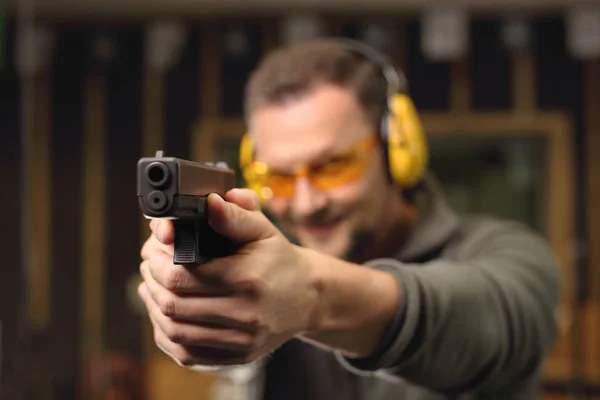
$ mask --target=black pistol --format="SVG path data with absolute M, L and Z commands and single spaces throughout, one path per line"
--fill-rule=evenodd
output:
M 173 221 L 175 229 L 174 256 L 174 264 L 195 265 L 203 264 L 213 258 L 225 256 L 232 253 L 232 243 L 209 227 L 207 216 L 207 197 L 211 192 L 222 196 L 235 185 L 235 172 L 222 163 L 197 163 L 172 157 L 163 157 L 163 151 L 158 151 L 155 157 L 146 157 L 139 160 L 137 166 L 137 194 L 141 211 L 147 218 L 168 219 Z

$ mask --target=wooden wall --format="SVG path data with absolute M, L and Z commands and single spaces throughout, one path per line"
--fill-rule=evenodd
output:
M 6 195 L 0 195 L 0 206 L 6 216 L 0 235 L 6 267 L 0 269 L 0 319 L 2 323 L 2 375 L 9 386 L 30 389 L 45 399 L 75 398 L 90 360 L 107 353 L 125 355 L 146 371 L 148 398 L 164 399 L 173 394 L 173 376 L 180 377 L 178 398 L 203 398 L 211 381 L 193 374 L 178 375 L 179 370 L 153 346 L 146 318 L 136 313 L 127 296 L 128 282 L 137 275 L 140 242 L 149 234 L 141 218 L 135 198 L 135 163 L 139 157 L 150 155 L 159 147 L 178 157 L 208 159 L 217 154 L 216 144 L 221 135 L 236 138 L 241 134 L 241 95 L 246 77 L 263 53 L 276 44 L 276 19 L 189 21 L 189 38 L 178 64 L 164 72 L 152 69 L 145 61 L 143 27 L 140 23 L 105 24 L 48 22 L 56 32 L 56 48 L 50 64 L 38 73 L 33 87 L 36 95 L 32 131 L 35 139 L 28 168 L 22 166 L 20 135 L 26 127 L 20 119 L 22 94 L 13 61 L 14 25 L 9 24 L 7 39 L 9 60 L 0 73 L 0 165 Z M 600 383 L 600 289 L 600 252 L 593 244 L 600 239 L 600 159 L 595 152 L 600 151 L 600 63 L 573 61 L 566 53 L 561 16 L 536 18 L 533 51 L 517 56 L 506 51 L 499 41 L 500 19 L 478 19 L 471 24 L 471 50 L 468 59 L 454 64 L 428 62 L 420 51 L 419 21 L 408 17 L 386 19 L 394 28 L 394 60 L 406 70 L 414 100 L 431 131 L 445 131 L 439 126 L 465 128 L 472 122 L 499 124 L 509 114 L 520 129 L 538 127 L 530 121 L 546 121 L 544 131 L 559 138 L 555 154 L 560 164 L 548 166 L 575 191 L 557 189 L 549 194 L 557 212 L 566 205 L 554 230 L 566 268 L 567 306 L 577 306 L 566 313 L 565 334 L 559 342 L 553 358 L 556 372 L 550 375 L 565 383 L 572 377 Z M 249 51 L 235 55 L 226 52 L 223 41 L 225 31 L 240 26 L 247 34 Z M 352 36 L 358 32 L 358 21 L 330 17 L 331 33 Z M 113 44 L 114 57 L 104 58 L 93 50 L 95 45 Z M 29 234 L 23 243 L 20 214 L 24 209 L 30 217 Z M 576 237 L 588 242 L 587 252 L 576 258 Z M 31 268 L 31 274 L 24 274 L 23 263 Z M 22 188 L 21 173 L 29 177 Z M 25 374 L 35 356 L 35 367 Z

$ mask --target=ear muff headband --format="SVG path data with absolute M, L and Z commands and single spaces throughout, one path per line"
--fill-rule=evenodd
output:
M 389 173 L 395 183 L 403 189 L 412 188 L 422 180 L 428 165 L 428 148 L 422 124 L 412 100 L 402 90 L 406 85 L 406 79 L 403 73 L 392 66 L 384 55 L 365 43 L 345 38 L 335 39 L 352 53 L 374 64 L 381 72 L 387 83 L 387 108 L 383 114 L 381 124 L 381 137 L 387 156 Z M 254 152 L 254 146 L 250 136 L 247 132 L 242 138 L 239 157 L 241 170 L 253 162 Z M 260 191 L 260 188 L 250 187 L 255 190 Z
M 365 43 L 349 39 L 337 39 L 349 51 L 377 66 L 387 83 L 387 110 L 382 114 L 381 129 L 382 144 L 386 147 L 389 173 L 396 184 L 403 189 L 408 189 L 413 187 L 421 181 L 426 171 L 428 164 L 428 148 L 422 124 L 415 107 L 409 96 L 401 91 L 407 86 L 407 81 L 402 71 L 394 67 L 383 54 Z

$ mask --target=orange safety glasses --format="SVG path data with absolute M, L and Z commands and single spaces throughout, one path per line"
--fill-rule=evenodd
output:
M 370 137 L 361 141 L 346 152 L 332 156 L 323 162 L 303 166 L 293 172 L 284 172 L 271 169 L 267 164 L 260 162 L 253 162 L 242 172 L 250 187 L 258 188 L 265 199 L 276 197 L 288 197 L 294 194 L 296 181 L 300 177 L 306 178 L 312 186 L 320 190 L 326 191 L 351 182 L 361 177 L 369 166 L 372 154 L 372 150 L 377 144 L 376 138 Z

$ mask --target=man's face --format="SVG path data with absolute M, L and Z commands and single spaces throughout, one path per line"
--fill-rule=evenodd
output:
M 274 196 L 268 203 L 267 208 L 270 214 L 278 220 L 282 229 L 302 245 L 336 257 L 350 259 L 360 245 L 369 246 L 384 219 L 386 201 L 394 190 L 388 181 L 383 165 L 381 150 L 378 146 L 364 149 L 368 156 L 364 172 L 356 179 L 326 190 L 311 183 L 310 177 L 301 176 L 296 178 L 293 194 L 285 197 Z M 267 164 L 270 169 L 283 172 L 292 172 L 306 166 L 316 166 L 347 152 L 377 134 L 351 91 L 332 85 L 321 85 L 309 93 L 282 105 L 267 105 L 256 110 L 251 116 L 250 125 L 257 151 L 256 160 Z

